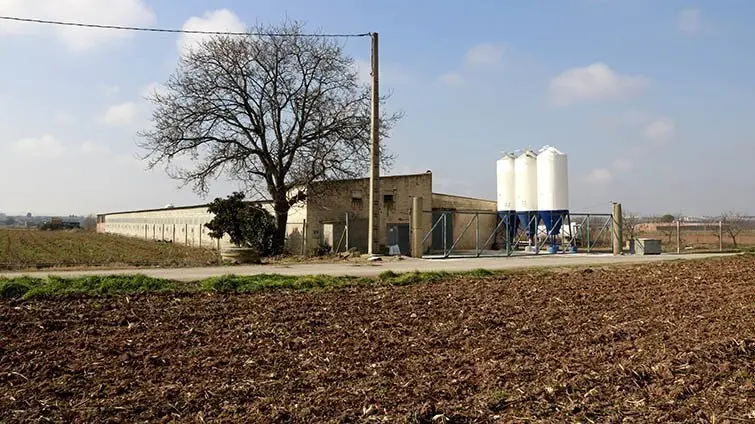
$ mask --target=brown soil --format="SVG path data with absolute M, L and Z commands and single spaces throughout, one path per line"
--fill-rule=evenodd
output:
M 45 300 L 0 305 L 0 422 L 114 422 L 434 422 L 739 422 L 755 420 L 755 257 L 745 256 L 720 260 L 669 263 L 611 269 L 587 269 L 568 272 L 519 274 L 472 281 L 457 280 L 400 287 L 379 286 L 316 292 L 267 292 L 248 295 L 158 295 L 111 299 Z

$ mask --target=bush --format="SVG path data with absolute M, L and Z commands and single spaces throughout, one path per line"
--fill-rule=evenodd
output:
M 240 247 L 247 247 L 256 249 L 260 256 L 267 257 L 276 255 L 281 253 L 283 249 L 282 243 L 276 241 L 276 226 L 274 217 L 264 209 L 254 204 L 244 201 L 245 194 L 236 192 L 224 199 L 217 198 L 208 206 L 208 211 L 214 214 L 214 219 L 205 225 L 210 231 L 210 236 L 217 239 L 222 238 L 226 233 L 230 238 L 232 243 Z

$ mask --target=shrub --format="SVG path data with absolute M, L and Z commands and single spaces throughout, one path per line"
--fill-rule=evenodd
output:
M 222 238 L 226 233 L 230 238 L 232 243 L 240 247 L 248 247 L 256 249 L 260 255 L 264 257 L 273 256 L 281 253 L 284 245 L 276 239 L 276 226 L 274 217 L 264 209 L 255 204 L 244 201 L 245 194 L 239 192 L 235 192 L 225 199 L 217 198 L 208 206 L 208 211 L 214 214 L 214 219 L 205 225 L 210 231 L 210 236 L 217 239 Z

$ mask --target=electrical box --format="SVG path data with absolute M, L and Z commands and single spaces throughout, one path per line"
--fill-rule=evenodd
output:
M 661 239 L 637 238 L 635 244 L 634 248 L 636 254 L 641 255 L 660 255 L 662 251 Z

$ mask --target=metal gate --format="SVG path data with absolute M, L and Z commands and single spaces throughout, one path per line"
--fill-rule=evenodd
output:
M 589 252 L 611 251 L 612 247 L 613 220 L 611 214 L 566 213 L 554 220 L 552 230 L 548 231 L 535 213 L 529 218 L 530 222 L 523 224 L 519 219 L 507 214 L 505 219 L 496 212 L 480 211 L 432 211 L 431 227 L 422 240 L 423 254 L 424 258 L 506 257 L 514 255 L 538 255 L 548 246 L 550 253 L 564 253 L 582 250 Z

